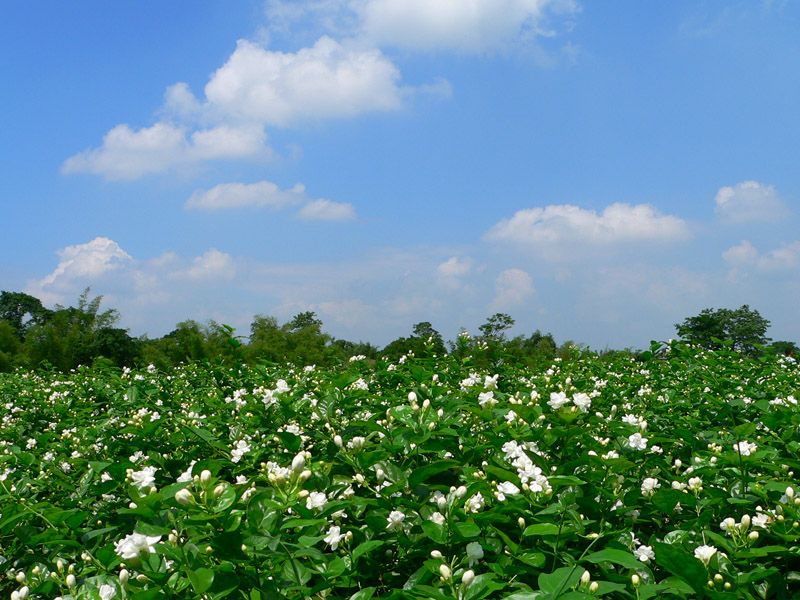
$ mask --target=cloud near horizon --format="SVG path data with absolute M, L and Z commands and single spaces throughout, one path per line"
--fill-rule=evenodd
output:
M 789 215 L 788 208 L 773 186 L 762 184 L 756 181 L 748 180 L 735 185 L 720 188 L 715 197 L 715 213 L 723 220 L 730 223 L 774 222 Z
M 670 243 L 688 240 L 692 235 L 685 221 L 679 217 L 663 214 L 649 204 L 630 205 L 623 203 L 614 203 L 599 213 L 572 205 L 554 205 L 520 210 L 510 218 L 501 220 L 484 234 L 483 239 L 490 242 L 547 248 L 550 256 L 557 257 L 559 249 L 573 247 L 606 247 L 633 242 Z

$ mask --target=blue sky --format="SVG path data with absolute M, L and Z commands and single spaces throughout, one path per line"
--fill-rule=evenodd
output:
M 788 2 L 601 3 L 572 0 L 345 0 L 144 2 L 9 3 L 0 24 L 3 134 L 0 138 L 3 220 L 0 242 L 0 289 L 32 293 L 48 305 L 73 303 L 87 285 L 119 311 L 132 334 L 164 335 L 183 319 L 216 320 L 246 332 L 254 314 L 274 315 L 284 322 L 300 311 L 314 310 L 334 336 L 385 344 L 426 319 L 450 339 L 463 327 L 473 332 L 495 311 L 516 318 L 515 334 L 541 330 L 597 348 L 639 346 L 674 336 L 673 324 L 708 307 L 752 306 L 772 322 L 771 337 L 800 341 L 794 298 L 800 297 L 800 235 L 798 231 L 800 132 L 800 8 Z

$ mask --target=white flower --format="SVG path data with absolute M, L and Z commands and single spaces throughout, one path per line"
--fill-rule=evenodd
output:
M 497 386 L 497 382 L 499 375 L 495 374 L 494 376 L 490 376 L 486 375 L 484 381 L 484 388 L 487 390 L 494 390 Z
M 550 399 L 547 403 L 554 411 L 560 409 L 561 407 L 569 402 L 569 398 L 567 397 L 566 393 L 562 392 L 551 392 Z
M 733 446 L 734 451 L 738 452 L 743 456 L 749 456 L 757 450 L 757 444 L 752 444 L 746 441 L 742 441 Z
M 648 438 L 643 438 L 640 433 L 636 433 L 631 435 L 628 439 L 628 443 L 631 448 L 638 450 L 645 450 L 647 447 Z
M 336 550 L 339 544 L 346 536 L 346 534 L 342 534 L 339 526 L 331 526 L 324 540 L 326 544 L 330 545 L 332 550 Z
M 484 551 L 480 543 L 476 541 L 470 543 L 466 545 L 466 550 L 468 561 L 468 566 L 471 567 L 478 563 L 482 559 L 484 558 Z
M 150 466 L 144 467 L 141 471 L 133 472 L 131 475 L 132 482 L 140 491 L 150 487 L 155 481 L 155 475 L 157 468 Z
M 494 391 L 487 391 L 479 394 L 478 400 L 479 404 L 482 408 L 493 408 L 497 404 L 497 400 L 494 399 Z
M 306 501 L 306 507 L 308 510 L 317 509 L 322 509 L 327 502 L 327 498 L 326 494 L 322 492 L 315 491 L 310 493 Z
M 636 416 L 632 414 L 627 414 L 622 417 L 622 422 L 627 424 L 632 425 L 638 426 L 639 422 L 639 417 Z
M 495 495 L 500 502 L 505 501 L 507 495 L 513 495 L 518 494 L 520 490 L 516 485 L 508 481 L 498 484 L 497 489 Z
M 652 547 L 645 545 L 641 545 L 633 552 L 634 556 L 640 561 L 644 563 L 648 563 L 655 558 L 655 554 Z
M 388 518 L 387 530 L 392 531 L 403 531 L 403 522 L 406 516 L 405 514 L 397 510 L 393 510 L 390 514 Z
M 579 408 L 581 412 L 586 413 L 591 405 L 591 397 L 584 393 L 576 393 L 573 397 L 573 404 Z
M 251 450 L 250 444 L 245 440 L 238 440 L 235 446 L 231 453 L 232 457 L 231 459 L 233 463 L 238 463 L 245 454 Z
M 695 548 L 694 553 L 695 558 L 701 560 L 707 568 L 710 561 L 717 552 L 716 547 L 707 545 L 703 545 Z
M 140 553 L 144 552 L 155 553 L 154 545 L 160 541 L 161 536 L 147 536 L 137 533 L 132 533 L 114 544 L 116 553 L 124 560 L 136 558 Z
M 428 519 L 429 520 L 439 525 L 444 525 L 445 519 L 444 514 L 443 516 L 440 512 L 436 511 L 429 516 Z
M 485 502 L 484 498 L 480 492 L 479 492 L 469 498 L 465 504 L 465 509 L 470 512 L 475 513 L 479 512 L 484 506 Z
M 106 584 L 102 584 L 99 589 L 99 594 L 102 600 L 109 600 L 116 596 L 116 590 L 113 586 Z
M 655 492 L 655 490 L 661 487 L 660 483 L 657 479 L 653 478 L 645 478 L 641 486 L 641 490 L 642 494 L 646 497 L 652 496 Z
M 275 393 L 282 393 L 289 392 L 290 388 L 285 380 L 281 379 L 279 379 L 276 383 Z

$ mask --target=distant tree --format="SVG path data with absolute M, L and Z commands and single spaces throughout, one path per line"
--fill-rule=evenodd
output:
M 515 321 L 510 315 L 503 313 L 496 313 L 488 318 L 486 322 L 482 325 L 479 328 L 485 341 L 494 341 L 503 342 L 505 339 L 505 331 L 514 326 Z
M 447 352 L 446 347 L 440 333 L 434 328 L 430 322 L 424 321 L 414 325 L 412 329 L 412 335 L 408 337 L 401 337 L 391 342 L 381 351 L 381 355 L 391 360 L 397 360 L 400 356 L 412 353 L 418 357 L 423 357 L 435 355 L 441 356 Z
M 296 332 L 306 328 L 315 327 L 320 329 L 323 323 L 321 320 L 316 317 L 316 313 L 312 311 L 307 311 L 298 314 L 288 323 L 284 326 L 290 331 Z
M 7 321 L 14 330 L 18 339 L 24 340 L 28 330 L 32 326 L 44 324 L 53 312 L 42 305 L 39 299 L 24 293 L 3 291 L 0 294 L 0 320 Z
M 757 310 L 751 310 L 747 304 L 735 310 L 729 309 L 704 309 L 696 316 L 687 318 L 681 323 L 675 325 L 678 334 L 686 341 L 697 344 L 708 349 L 717 350 L 723 347 L 721 341 L 729 341 L 731 349 L 752 356 L 759 354 L 758 346 L 765 346 L 771 340 L 765 336 L 770 322 L 759 314 Z
M 787 356 L 800 357 L 800 349 L 794 342 L 788 341 L 773 341 L 766 349 L 771 353 L 780 356 Z
M 9 321 L 0 320 L 0 372 L 6 372 L 11 371 L 18 360 L 18 354 L 22 343 L 18 339 L 16 330 Z

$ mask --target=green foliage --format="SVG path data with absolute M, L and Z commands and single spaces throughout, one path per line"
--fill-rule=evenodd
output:
M 726 341 L 730 342 L 731 349 L 738 351 L 750 356 L 757 356 L 760 352 L 759 348 L 764 346 L 771 340 L 765 336 L 770 323 L 759 314 L 757 310 L 751 310 L 748 305 L 744 305 L 738 309 L 704 309 L 697 316 L 687 318 L 681 323 L 675 325 L 678 334 L 686 341 L 697 344 L 706 349 L 717 350 L 721 349 Z
M 649 356 L 579 354 L 572 361 L 553 359 L 541 370 L 507 360 L 494 371 L 455 356 L 409 357 L 394 362 L 346 361 L 327 368 L 300 369 L 284 364 L 247 366 L 237 362 L 230 328 L 185 323 L 183 335 L 219 336 L 234 352 L 231 366 L 208 359 L 160 372 L 156 367 L 124 372 L 104 362 L 68 373 L 22 372 L 0 375 L 0 400 L 6 409 L 0 436 L 6 442 L 0 461 L 0 543 L 4 573 L 0 593 L 33 598 L 208 598 L 369 600 L 373 598 L 458 600 L 683 599 L 780 599 L 800 596 L 800 501 L 796 492 L 799 373 L 794 359 L 767 356 L 753 361 L 730 349 L 702 352 L 683 344 L 655 345 Z M 296 333 L 273 322 L 271 330 Z
M 2 291 L 0 295 L 0 321 L 5 321 L 13 328 L 19 340 L 24 340 L 30 327 L 43 324 L 50 318 L 53 312 L 43 307 L 40 300 L 25 293 Z

